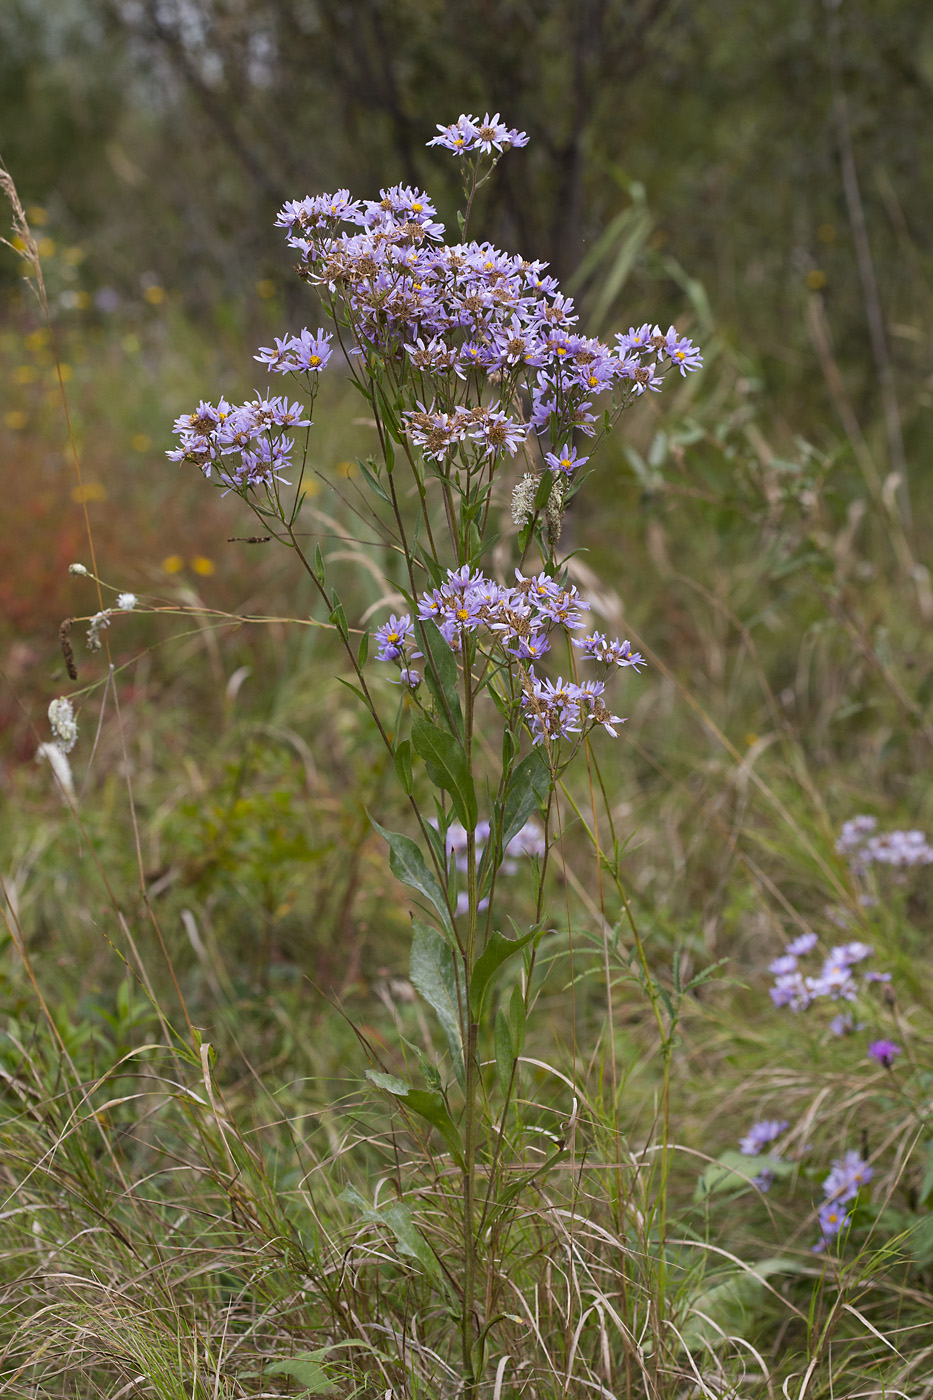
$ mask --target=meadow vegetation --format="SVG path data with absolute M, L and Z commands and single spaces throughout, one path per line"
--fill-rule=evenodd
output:
M 159 275 L 118 294 L 69 220 L 29 200 L 12 242 L 41 259 L 49 321 L 32 264 L 8 250 L 0 349 L 0 425 L 6 528 L 0 537 L 2 957 L 0 964 L 0 1386 L 13 1397 L 494 1396 L 747 1400 L 933 1395 L 933 1061 L 930 748 L 933 741 L 933 596 L 924 551 L 933 505 L 921 465 L 929 383 L 925 244 L 893 217 L 887 232 L 904 253 L 891 287 L 878 263 L 894 396 L 882 390 L 868 330 L 851 356 L 851 326 L 876 310 L 858 274 L 852 203 L 808 211 L 835 256 L 850 248 L 845 298 L 804 258 L 751 337 L 739 316 L 743 297 L 655 237 L 661 221 L 636 182 L 575 271 L 583 334 L 611 337 L 648 318 L 674 322 L 703 349 L 703 369 L 633 401 L 566 509 L 558 553 L 543 530 L 540 561 L 590 604 L 592 624 L 645 656 L 608 700 L 627 720 L 616 739 L 597 731 L 529 816 L 559 835 L 547 857 L 522 855 L 494 890 L 495 930 L 531 942 L 491 977 L 475 1049 L 477 1201 L 464 1207 L 462 1152 L 471 1054 L 412 953 L 412 925 L 432 904 L 391 872 L 380 827 L 430 843 L 408 797 L 432 814 L 439 768 L 389 758 L 340 637 L 374 632 L 361 669 L 396 748 L 418 713 L 376 655 L 376 628 L 411 608 L 398 551 L 376 528 L 386 403 L 361 398 L 337 353 L 321 376 L 297 525 L 310 573 L 231 495 L 211 490 L 191 462 L 167 463 L 172 421 L 202 400 L 246 401 L 265 373 L 249 356 L 284 331 L 323 324 L 322 294 L 255 266 L 240 298 L 199 307 Z M 509 498 L 525 467 L 503 456 L 483 546 L 459 534 L 471 564 L 506 584 L 521 554 Z M 56 697 L 71 696 L 79 725 L 68 794 L 42 746 L 69 747 L 45 716 Z M 508 763 L 500 727 L 478 731 L 476 794 L 489 803 Z M 438 679 L 425 712 L 435 723 L 451 696 Z M 109 609 L 99 648 L 86 646 L 91 618 Z

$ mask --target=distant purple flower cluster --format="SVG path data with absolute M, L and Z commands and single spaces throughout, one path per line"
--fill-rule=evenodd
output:
M 613 736 L 620 717 L 609 714 L 601 698 L 605 688 L 603 681 L 572 682 L 541 680 L 530 665 L 550 650 L 549 634 L 556 628 L 572 631 L 584 627 L 583 613 L 590 607 L 572 584 L 562 584 L 544 573 L 527 578 L 517 569 L 515 586 L 501 586 L 475 569 L 448 570 L 446 583 L 421 595 L 417 609 L 420 621 L 433 621 L 453 651 L 461 651 L 465 635 L 473 634 L 481 651 L 484 645 L 496 650 L 502 659 L 529 663 L 521 669 L 525 716 L 535 742 L 580 735 L 589 724 L 600 724 Z M 375 632 L 378 659 L 400 663 L 403 682 L 413 687 L 421 680 L 410 664 L 421 657 L 411 616 L 393 616 Z M 572 641 L 589 657 L 607 665 L 638 668 L 646 664 L 643 657 L 624 642 L 595 633 Z
M 784 953 L 768 966 L 775 979 L 769 993 L 775 1006 L 789 1006 L 792 1011 L 804 1010 L 819 998 L 854 1001 L 859 994 L 859 986 L 851 969 L 873 954 L 873 947 L 855 940 L 832 948 L 825 958 L 819 975 L 805 976 L 799 969 L 798 958 L 811 952 L 817 943 L 817 936 L 807 932 L 790 943 Z M 863 983 L 890 981 L 890 974 L 871 971 L 863 974 Z
M 858 1196 L 860 1188 L 871 1180 L 874 1169 L 854 1150 L 849 1150 L 843 1159 L 833 1161 L 832 1169 L 823 1183 L 823 1192 L 827 1199 L 818 1209 L 817 1216 L 822 1238 L 814 1247 L 815 1252 L 822 1252 L 828 1241 L 839 1233 L 849 1222 L 852 1213 L 845 1207 Z
M 787 1120 L 772 1119 L 756 1121 L 740 1141 L 739 1150 L 741 1154 L 751 1157 L 758 1157 L 767 1145 L 776 1139 L 788 1126 Z M 762 1191 L 768 1191 L 774 1180 L 774 1172 L 766 1167 L 752 1179 L 752 1184 Z
M 521 856 L 531 857 L 544 855 L 546 847 L 544 832 L 536 820 L 530 819 L 507 844 L 499 872 L 509 876 L 517 873 Z M 445 848 L 449 860 L 452 856 L 456 870 L 462 875 L 468 874 L 468 835 L 465 828 L 458 822 L 453 822 L 448 829 L 445 840 Z M 491 831 L 489 821 L 479 821 L 475 829 L 475 850 L 478 866 Z M 466 912 L 469 906 L 467 891 L 459 891 L 455 912 L 459 915 Z M 478 902 L 477 909 L 482 910 L 488 907 L 489 901 L 487 896 Z M 432 825 L 437 826 L 436 820 L 431 819 Z
M 925 834 L 918 830 L 877 832 L 877 819 L 869 815 L 859 815 L 843 823 L 836 845 L 837 852 L 845 856 L 855 872 L 862 873 L 873 863 L 903 868 L 933 863 L 933 850 Z
M 218 481 L 231 489 L 268 485 L 281 478 L 280 473 L 292 465 L 291 456 L 295 441 L 282 430 L 311 426 L 300 403 L 290 403 L 285 396 L 253 400 L 235 407 L 222 398 L 216 406 L 202 400 L 193 413 L 180 416 L 174 423 L 174 432 L 180 437 L 180 446 L 166 453 L 170 460 L 193 462 L 209 479 L 215 471 Z

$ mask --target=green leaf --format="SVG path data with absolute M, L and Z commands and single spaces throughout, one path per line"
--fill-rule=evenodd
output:
M 410 982 L 434 1010 L 448 1043 L 454 1070 L 459 1083 L 464 1084 L 462 1025 L 463 1020 L 453 955 L 448 944 L 436 930 L 414 919 L 410 961 Z
M 347 637 L 347 627 L 345 611 L 342 605 L 337 600 L 329 616 L 329 620 L 337 629 L 343 639 Z M 335 593 L 332 597 L 336 598 Z
M 360 458 L 356 458 L 356 462 L 368 484 L 375 494 L 387 503 L 391 505 L 391 500 L 374 473 L 367 464 L 363 462 Z
M 427 620 L 421 625 L 427 653 L 425 668 L 425 681 L 436 703 L 440 715 L 446 717 L 453 731 L 463 738 L 463 724 L 458 685 L 459 672 L 453 651 L 433 621 Z
M 358 654 L 358 665 L 361 671 L 365 667 L 368 656 L 369 640 L 370 634 L 368 628 L 363 634 L 360 642 Z
M 540 479 L 537 487 L 534 502 L 536 510 L 540 510 L 546 506 L 553 488 L 555 478 L 552 472 L 546 471 Z
M 378 1212 L 389 1225 L 396 1239 L 399 1254 L 414 1258 L 422 1265 L 426 1272 L 437 1277 L 439 1273 L 439 1265 L 423 1236 L 412 1220 L 409 1208 L 402 1202 L 396 1202 Z
M 526 1023 L 526 1015 L 524 999 L 521 986 L 517 983 L 513 988 L 509 1009 L 509 1019 L 513 1050 L 516 1056 L 520 1054 L 525 1045 Z
M 396 745 L 394 755 L 394 764 L 400 783 L 407 795 L 411 795 L 413 791 L 413 778 L 411 756 L 411 746 L 410 741 L 406 739 Z
M 327 1354 L 326 1349 L 315 1352 L 300 1354 L 290 1359 L 274 1363 L 266 1367 L 266 1375 L 288 1375 L 295 1379 L 302 1388 L 302 1396 L 322 1395 L 333 1389 L 333 1382 L 319 1363 L 319 1358 Z
M 537 747 L 515 767 L 505 794 L 502 843 L 503 851 L 532 814 L 541 809 L 546 802 L 551 783 L 551 775 Z
M 543 932 L 539 929 L 535 929 L 515 940 L 507 939 L 499 931 L 492 931 L 482 952 L 475 962 L 470 983 L 470 1003 L 473 1015 L 478 1020 L 481 1016 L 486 993 L 502 965 L 515 953 L 523 948 Z
M 338 676 L 334 678 L 341 684 L 351 691 L 370 709 L 369 703 L 364 693 L 356 686 L 342 677 Z
M 718 1282 L 704 1282 L 696 1293 L 683 1299 L 686 1320 L 680 1332 L 680 1341 L 690 1349 L 716 1345 L 724 1335 L 747 1335 L 750 1323 L 759 1312 L 766 1290 L 766 1282 L 770 1276 L 803 1273 L 807 1266 L 794 1260 L 778 1257 L 759 1261 L 746 1270 L 735 1272 Z
M 403 1097 L 407 1096 L 410 1091 L 411 1087 L 407 1082 L 396 1076 L 375 1070 L 367 1070 L 367 1078 L 378 1087 L 396 1096 Z
M 463 746 L 456 737 L 423 717 L 418 715 L 412 723 L 412 744 L 417 753 L 424 759 L 432 782 L 450 793 L 458 819 L 467 830 L 473 830 L 477 824 L 478 811 L 474 785 Z
M 791 1164 L 780 1157 L 763 1154 L 752 1158 L 733 1150 L 722 1153 L 717 1160 L 706 1167 L 695 1188 L 694 1200 L 697 1204 L 711 1195 L 726 1191 L 749 1191 L 751 1180 L 766 1168 L 779 1178 L 789 1175 L 792 1169 Z
M 427 867 L 418 845 L 410 838 L 401 834 L 388 832 L 370 816 L 371 824 L 387 842 L 390 849 L 390 869 L 397 879 L 422 894 L 437 911 L 445 930 L 455 942 L 455 931 L 442 889 Z
M 447 1144 L 458 1166 L 464 1167 L 463 1149 L 459 1134 L 440 1092 L 432 1090 L 417 1090 L 395 1076 L 368 1069 L 366 1077 L 378 1087 L 384 1089 L 400 1101 L 403 1107 L 419 1115 L 437 1129 Z
M 446 1291 L 446 1282 L 441 1274 L 437 1260 L 420 1231 L 413 1221 L 408 1207 L 402 1202 L 394 1202 L 389 1206 L 378 1209 L 372 1208 L 354 1187 L 348 1186 L 341 1194 L 339 1199 L 353 1205 L 366 1220 L 378 1225 L 387 1225 L 395 1236 L 399 1254 L 414 1258 L 420 1262 L 426 1271 L 440 1281 Z
M 515 1055 L 513 1050 L 510 1023 L 504 1012 L 500 1009 L 496 1015 L 494 1029 L 494 1047 L 498 1079 L 503 1096 L 508 1094 L 515 1061 Z

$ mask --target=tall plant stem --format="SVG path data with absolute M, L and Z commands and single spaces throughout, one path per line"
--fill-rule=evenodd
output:
M 478 1027 L 473 1018 L 469 996 L 471 977 L 476 955 L 476 939 L 478 923 L 478 888 L 476 854 L 476 828 L 467 832 L 468 930 L 464 958 L 464 1014 L 466 1023 L 464 1088 L 465 1092 L 463 1195 L 464 1284 L 461 1326 L 464 1379 L 467 1395 L 474 1394 L 478 1378 L 474 1370 L 473 1316 L 476 1284 L 476 1240 L 474 1228 L 474 1205 L 477 1093 L 478 1083 L 477 1044 Z M 472 777 L 472 738 L 474 703 L 470 645 L 468 637 L 463 637 L 464 723 L 464 744 L 468 769 Z

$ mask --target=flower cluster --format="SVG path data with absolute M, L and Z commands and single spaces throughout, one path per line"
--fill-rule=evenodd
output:
M 771 1119 L 756 1121 L 740 1141 L 739 1150 L 741 1154 L 751 1157 L 758 1157 L 767 1145 L 776 1139 L 788 1126 L 788 1121 Z M 752 1179 L 752 1184 L 762 1191 L 768 1191 L 774 1180 L 774 1172 L 766 1167 Z M 777 1158 L 780 1154 L 771 1154 Z
M 535 857 L 542 856 L 546 848 L 544 832 L 537 821 L 530 818 L 507 844 L 499 872 L 510 877 L 519 871 L 521 856 Z M 468 835 L 466 829 L 457 821 L 448 827 L 445 839 L 445 847 L 448 860 L 452 858 L 455 869 L 462 875 L 468 874 Z M 489 821 L 479 821 L 475 829 L 475 860 L 478 868 L 491 831 Z M 469 905 L 468 893 L 462 889 L 458 894 L 455 913 L 459 915 L 467 912 Z M 477 908 L 482 911 L 489 906 L 489 897 L 478 900 Z M 432 819 L 432 825 L 436 826 L 437 822 Z
M 291 467 L 294 442 L 283 430 L 310 426 L 311 422 L 300 403 L 290 403 L 285 396 L 258 398 L 234 407 L 221 397 L 216 406 L 202 400 L 194 412 L 178 417 L 173 429 L 181 444 L 166 454 L 170 460 L 190 462 L 198 466 L 208 479 L 215 472 L 219 481 L 229 489 L 241 490 L 282 480 L 281 472 Z M 281 363 L 278 367 L 282 372 L 297 366 Z M 318 340 L 330 338 L 318 332 Z
M 933 863 L 933 849 L 924 833 L 918 830 L 877 832 L 877 819 L 867 814 L 851 818 L 843 824 L 836 846 L 837 852 L 845 856 L 856 873 L 862 873 L 873 863 L 903 868 Z
M 806 976 L 799 970 L 798 959 L 812 951 L 818 939 L 814 933 L 805 933 L 789 944 L 784 953 L 768 966 L 775 979 L 769 995 L 776 1006 L 787 1006 L 794 1011 L 804 1010 L 819 998 L 854 1001 L 860 992 L 852 969 L 873 954 L 873 948 L 865 943 L 853 941 L 831 948 L 818 975 Z M 863 974 L 863 983 L 890 981 L 890 974 L 870 971 Z
M 660 386 L 662 373 L 676 367 L 683 374 L 702 366 L 702 356 L 690 340 L 648 324 L 618 337 L 615 348 L 577 333 L 578 313 L 542 263 L 507 254 L 486 241 L 447 245 L 430 196 L 411 185 L 384 187 L 376 200 L 354 200 L 347 189 L 286 203 L 276 219 L 299 258 L 298 274 L 324 292 L 336 321 L 349 330 L 368 374 L 391 364 L 413 384 L 418 406 L 402 414 L 411 444 L 430 462 L 491 463 L 514 453 L 535 434 L 549 470 L 569 476 L 584 462 L 571 446 L 573 432 L 595 433 L 594 397 L 608 390 L 621 396 L 622 403 Z M 460 153 L 500 151 L 527 143 L 526 134 L 505 128 L 496 115 L 481 122 L 466 114 L 429 142 Z M 287 338 L 257 356 L 272 369 L 307 367 L 310 348 Z M 531 412 L 523 411 L 518 389 L 526 390 Z
M 833 1162 L 831 1171 L 822 1184 L 826 1200 L 818 1207 L 817 1216 L 822 1238 L 814 1247 L 814 1252 L 821 1252 L 829 1240 L 835 1236 L 849 1223 L 852 1212 L 845 1207 L 858 1196 L 860 1188 L 871 1180 L 874 1169 L 854 1150 L 849 1150 L 843 1159 L 838 1159 Z
M 572 584 L 561 583 L 544 573 L 529 578 L 516 569 L 514 586 L 500 585 L 479 571 L 466 566 L 450 571 L 444 584 L 420 595 L 417 618 L 434 622 L 447 643 L 456 652 L 462 651 L 464 638 L 471 634 L 481 654 L 498 653 L 500 659 L 528 664 L 521 667 L 524 716 L 535 742 L 580 735 L 590 723 L 600 724 L 613 736 L 620 717 L 609 714 L 601 698 L 605 688 L 603 681 L 555 682 L 538 677 L 531 666 L 551 649 L 550 635 L 556 628 L 570 632 L 582 628 L 588 604 Z M 375 632 L 378 659 L 399 663 L 402 682 L 414 688 L 421 678 L 410 664 L 422 656 L 416 648 L 416 630 L 411 615 L 393 616 Z M 629 644 L 595 633 L 573 641 L 587 657 L 607 665 L 638 668 L 647 663 Z
M 459 155 L 464 155 L 477 151 L 489 155 L 494 149 L 501 153 L 515 147 L 521 147 L 528 143 L 527 133 L 507 128 L 500 120 L 500 115 L 497 111 L 491 118 L 487 112 L 482 121 L 469 114 L 462 114 L 457 121 L 447 126 L 436 124 L 439 135 L 428 142 L 428 146 L 440 146 Z

